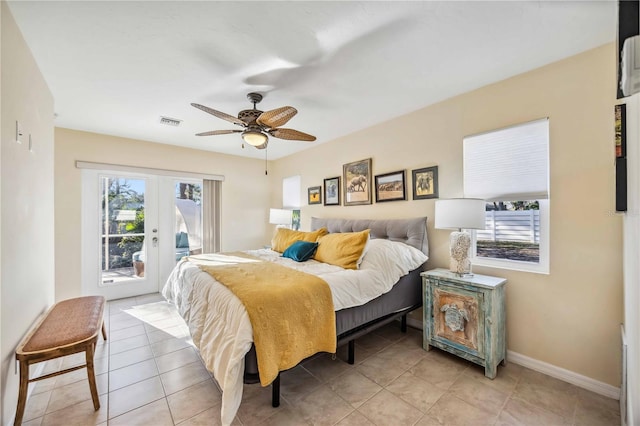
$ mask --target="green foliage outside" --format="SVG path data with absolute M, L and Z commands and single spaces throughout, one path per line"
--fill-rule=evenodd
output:
M 108 206 L 109 216 L 108 225 L 103 222 L 103 227 L 108 226 L 109 234 L 144 233 L 144 194 L 138 193 L 127 179 L 118 179 L 104 178 L 103 185 L 108 183 Z M 140 236 L 122 237 L 110 237 L 109 246 L 109 267 L 112 268 L 132 267 L 132 254 L 142 249 L 144 236 Z M 135 211 L 135 219 L 132 221 L 117 221 L 118 211 Z M 105 205 L 105 200 L 103 197 L 103 213 Z
M 121 256 L 126 263 L 131 263 L 133 253 L 142 249 L 144 238 L 143 234 L 139 236 L 123 237 L 118 244 L 118 247 L 122 249 Z M 144 233 L 144 211 L 143 207 L 136 210 L 136 217 L 134 221 L 126 223 L 126 233 Z

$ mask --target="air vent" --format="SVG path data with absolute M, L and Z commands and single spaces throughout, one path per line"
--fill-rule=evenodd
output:
M 161 116 L 160 119 L 160 123 L 167 125 L 176 127 L 180 125 L 182 121 L 177 119 Z

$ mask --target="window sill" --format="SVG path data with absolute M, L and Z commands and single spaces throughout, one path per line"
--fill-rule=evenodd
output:
M 511 260 L 494 259 L 490 258 L 475 257 L 471 259 L 472 266 L 478 266 L 518 271 L 523 272 L 535 273 L 548 275 L 550 273 L 548 264 L 545 265 L 543 262 L 539 263 L 524 262 Z

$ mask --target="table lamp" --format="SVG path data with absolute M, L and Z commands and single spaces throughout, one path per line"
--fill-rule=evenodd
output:
M 471 263 L 469 259 L 469 250 L 471 243 L 471 239 L 469 233 L 461 231 L 464 229 L 485 229 L 485 200 L 480 199 L 462 198 L 455 199 L 437 200 L 435 204 L 435 229 L 457 229 L 450 236 L 450 271 L 455 273 L 460 276 L 471 276 Z
M 280 227 L 291 228 L 292 220 L 292 211 L 284 209 L 274 209 L 270 209 L 269 223 L 278 225 L 276 227 Z

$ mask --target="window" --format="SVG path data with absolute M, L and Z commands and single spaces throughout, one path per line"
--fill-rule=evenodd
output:
M 301 176 L 296 175 L 284 178 L 283 177 L 282 196 L 282 202 L 283 208 L 288 209 L 299 209 L 301 205 Z
M 464 195 L 469 198 L 480 198 L 486 200 L 486 229 L 474 232 L 472 247 L 472 263 L 479 265 L 544 273 L 549 273 L 549 122 L 547 118 L 485 133 L 465 137 L 463 142 L 464 156 Z
M 283 180 L 283 192 L 282 197 L 283 209 L 292 210 L 292 222 L 291 227 L 295 230 L 300 230 L 300 223 L 301 187 L 301 176 L 295 175 L 296 176 L 285 177 Z

